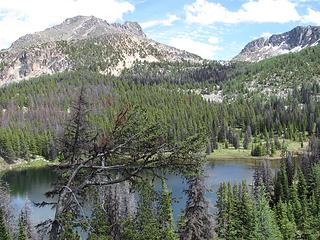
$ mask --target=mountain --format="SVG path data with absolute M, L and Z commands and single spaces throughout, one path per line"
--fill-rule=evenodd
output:
M 130 68 L 135 62 L 157 62 L 161 61 L 176 62 L 181 62 L 188 61 L 198 63 L 203 60 L 199 57 L 190 53 L 170 47 L 147 38 L 139 24 L 134 22 L 126 22 L 122 24 L 115 23 L 111 24 L 101 19 L 91 16 L 78 16 L 72 18 L 66 19 L 63 23 L 49 28 L 43 31 L 25 35 L 14 42 L 10 48 L 0 51 L 0 85 L 46 74 L 51 74 L 68 70 L 87 69 L 97 71 L 103 74 L 120 75 L 123 69 Z
M 305 27 L 299 26 L 290 31 L 280 34 L 276 34 L 269 37 L 261 38 L 255 40 L 247 44 L 241 52 L 232 60 L 241 61 L 256 62 L 279 55 L 288 53 L 297 52 L 307 47 L 318 45 L 320 41 L 320 27 L 314 26 L 309 26 Z
M 320 89 L 319 85 L 320 81 L 320 74 L 319 70 L 320 62 L 320 45 L 305 48 L 300 51 L 277 56 L 257 62 L 243 65 L 240 74 L 239 74 L 229 81 L 223 82 L 223 93 L 232 97 L 236 96 L 245 97 L 255 94 L 269 96 L 287 97 L 295 92 L 308 88 L 314 92 L 313 96 L 315 101 L 319 101 L 320 97 L 319 93 Z

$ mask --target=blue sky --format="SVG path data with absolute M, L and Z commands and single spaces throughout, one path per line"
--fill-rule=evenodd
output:
M 228 60 L 235 56 L 249 41 L 262 36 L 288 31 L 298 25 L 320 25 L 320 0 L 314 0 L 182 0 L 62 0 L 0 0 L 0 48 L 9 47 L 12 42 L 24 34 L 42 30 L 48 27 L 61 22 L 66 18 L 78 15 L 93 15 L 111 22 L 136 21 L 140 23 L 148 37 L 163 43 L 187 50 L 209 59 Z

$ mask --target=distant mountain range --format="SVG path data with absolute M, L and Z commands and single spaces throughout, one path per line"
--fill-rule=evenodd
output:
M 163 60 L 173 62 L 188 61 L 198 63 L 202 61 L 200 57 L 190 53 L 170 47 L 147 38 L 139 24 L 134 22 L 126 22 L 123 24 L 111 24 L 101 19 L 91 16 L 79 16 L 67 19 L 63 23 L 33 34 L 28 34 L 20 38 L 12 44 L 10 48 L 0 51 L 0 85 L 45 74 L 50 74 L 67 70 L 73 70 L 81 68 L 88 68 L 99 72 L 105 74 L 119 75 L 124 68 L 130 68 L 136 61 L 147 62 L 158 62 Z
M 305 27 L 299 26 L 290 31 L 280 34 L 275 34 L 269 37 L 263 37 L 255 40 L 247 44 L 241 52 L 232 60 L 240 61 L 255 62 L 263 60 L 272 57 L 288 53 L 297 52 L 307 47 L 318 45 L 320 41 L 320 27 L 314 26 L 309 26 Z
M 25 35 L 14 42 L 9 48 L 0 51 L 0 86 L 5 84 L 35 77 L 45 74 L 51 74 L 64 71 L 85 69 L 107 75 L 119 76 L 123 73 L 123 77 L 146 82 L 158 82 L 164 79 L 175 82 L 196 81 L 211 81 L 218 82 L 233 78 L 243 72 L 242 65 L 236 62 L 258 62 L 262 60 L 286 53 L 297 52 L 308 47 L 318 45 L 320 40 L 320 27 L 311 26 L 303 27 L 299 26 L 286 33 L 273 35 L 267 38 L 260 38 L 247 44 L 243 50 L 230 62 L 207 61 L 194 54 L 159 43 L 147 37 L 138 23 L 134 22 L 117 23 L 111 24 L 101 19 L 91 16 L 78 16 L 67 19 L 58 25 L 49 28 L 43 31 Z

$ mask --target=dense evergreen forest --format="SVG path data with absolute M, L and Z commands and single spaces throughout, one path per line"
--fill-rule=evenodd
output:
M 127 182 L 109 186 L 97 186 L 89 191 L 95 204 L 89 218 L 78 219 L 81 209 L 65 212 L 61 220 L 63 227 L 58 238 L 51 239 L 80 239 L 79 227 L 87 231 L 89 240 L 107 239 L 140 240 L 177 240 L 202 239 L 206 240 L 221 239 L 255 239 L 259 240 L 304 239 L 319 239 L 320 234 L 319 211 L 320 171 L 320 139 L 314 136 L 310 141 L 308 151 L 298 159 L 293 159 L 289 152 L 282 160 L 280 169 L 271 169 L 268 161 L 256 167 L 252 184 L 248 185 L 245 181 L 238 185 L 233 185 L 229 183 L 222 183 L 217 192 L 217 198 L 214 214 L 210 210 L 209 199 L 205 198 L 206 188 L 201 175 L 191 175 L 187 176 L 188 188 L 185 192 L 187 196 L 187 202 L 178 222 L 174 222 L 172 211 L 172 199 L 171 194 L 167 187 L 166 180 L 162 179 L 162 187 L 160 191 L 154 191 L 154 182 L 147 178 L 132 185 Z M 40 236 L 30 222 L 30 210 L 27 204 L 23 209 L 16 224 L 8 209 L 8 190 L 2 186 L 0 193 L 2 199 L 0 215 L 0 233 L 1 239 L 38 239 Z M 140 195 L 136 204 L 133 200 L 132 188 Z
M 209 139 L 208 152 L 213 151 L 219 143 L 228 143 L 238 149 L 245 139 L 244 147 L 248 147 L 248 143 L 253 139 L 257 146 L 262 144 L 268 153 L 272 146 L 278 147 L 278 138 L 282 137 L 299 141 L 316 132 L 319 134 L 319 126 L 320 109 L 317 98 L 320 90 L 319 83 L 303 84 L 301 88 L 296 88 L 285 98 L 275 96 L 268 98 L 262 95 L 254 94 L 249 98 L 245 97 L 239 97 L 231 101 L 225 101 L 218 103 L 203 100 L 201 96 L 189 89 L 202 89 L 205 85 L 193 83 L 185 85 L 179 85 L 170 83 L 150 84 L 135 83 L 131 81 L 125 81 L 86 71 L 70 72 L 41 77 L 32 80 L 10 85 L 0 89 L 1 125 L 1 155 L 7 162 L 11 162 L 18 158 L 28 159 L 35 155 L 41 155 L 48 159 L 55 159 L 57 155 L 55 140 L 61 132 L 65 120 L 69 115 L 71 104 L 79 92 L 81 87 L 85 88 L 91 106 L 92 112 L 90 119 L 91 124 L 102 131 L 108 130 L 111 121 L 117 112 L 126 105 L 139 106 L 145 109 L 151 119 L 155 119 L 167 127 L 167 134 L 179 139 L 194 133 L 203 126 L 207 129 Z
M 79 228 L 87 233 L 89 239 L 153 240 L 242 239 L 319 239 L 320 225 L 320 177 L 319 158 L 320 118 L 319 47 L 312 47 L 295 54 L 283 55 L 254 64 L 206 62 L 202 64 L 160 62 L 156 63 L 136 63 L 132 69 L 126 69 L 119 78 L 97 73 L 104 67 L 97 64 L 84 69 L 80 66 L 77 70 L 39 77 L 0 88 L 0 155 L 8 164 L 22 160 L 31 160 L 38 155 L 50 160 L 59 160 L 59 178 L 54 190 L 46 194 L 59 200 L 54 203 L 39 203 L 39 207 L 53 204 L 56 217 L 38 227 L 44 231 L 49 229 L 51 239 L 80 239 Z M 210 211 L 209 201 L 205 197 L 206 190 L 201 174 L 204 151 L 208 154 L 220 148 L 249 149 L 252 156 L 273 156 L 276 150 L 282 152 L 282 165 L 279 171 L 272 172 L 267 162 L 256 169 L 253 185 L 224 183 L 220 186 L 214 216 Z M 8 189 L 0 187 L 0 239 L 36 239 L 37 233 L 30 224 L 30 210 L 26 204 L 16 224 L 7 208 L 9 196 Z M 161 179 L 153 169 L 164 169 L 186 176 L 189 188 L 185 190 L 188 200 L 179 222 L 172 221 L 171 194 L 167 187 L 165 179 L 162 179 L 162 191 L 156 192 L 145 171 Z M 294 160 L 284 144 L 287 139 L 303 144 L 309 142 L 306 153 Z M 219 101 L 206 100 L 202 97 L 218 91 L 223 91 L 223 99 Z M 76 49 L 68 48 L 74 61 L 94 61 L 77 54 Z M 93 203 L 89 220 L 81 206 L 89 200 Z M 131 189 L 139 194 L 138 203 L 133 203 Z M 96 46 L 83 44 L 83 48 L 90 52 Z M 97 50 L 103 55 L 111 51 L 106 48 L 104 52 Z M 130 110 L 136 113 L 131 115 Z

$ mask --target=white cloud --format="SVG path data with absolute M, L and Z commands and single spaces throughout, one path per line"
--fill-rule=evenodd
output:
M 208 38 L 208 42 L 212 44 L 216 44 L 220 42 L 220 39 L 217 37 L 212 36 Z
M 176 15 L 168 14 L 166 19 L 153 20 L 149 21 L 148 21 L 141 23 L 142 28 L 146 29 L 157 25 L 171 26 L 175 21 L 179 20 L 179 19 Z
M 245 3 L 236 11 L 231 11 L 221 4 L 220 3 L 210 2 L 206 0 L 197 0 L 190 5 L 185 6 L 186 19 L 188 23 L 210 24 L 219 22 L 224 23 L 238 23 L 245 22 L 268 23 L 284 23 L 294 21 L 299 21 L 301 18 L 296 8 L 297 4 L 292 2 L 289 0 L 250 0 Z
M 127 1 L 113 0 L 35 0 L 0 0 L 0 48 L 6 47 L 20 36 L 33 32 L 42 30 L 47 27 L 61 22 L 67 18 L 79 15 L 92 15 L 106 20 L 110 22 L 114 22 L 118 20 L 122 20 L 122 18 L 125 13 L 134 11 L 135 7 Z
M 178 37 L 177 38 L 173 38 L 169 41 L 169 45 L 175 47 L 179 49 L 185 50 L 192 53 L 196 54 L 206 59 L 214 59 L 215 53 L 220 50 L 223 49 L 219 46 L 205 43 L 193 40 L 188 38 Z
M 310 8 L 307 9 L 308 13 L 307 15 L 303 17 L 303 21 L 307 23 L 310 23 L 320 25 L 320 12 L 318 11 L 316 11 Z

